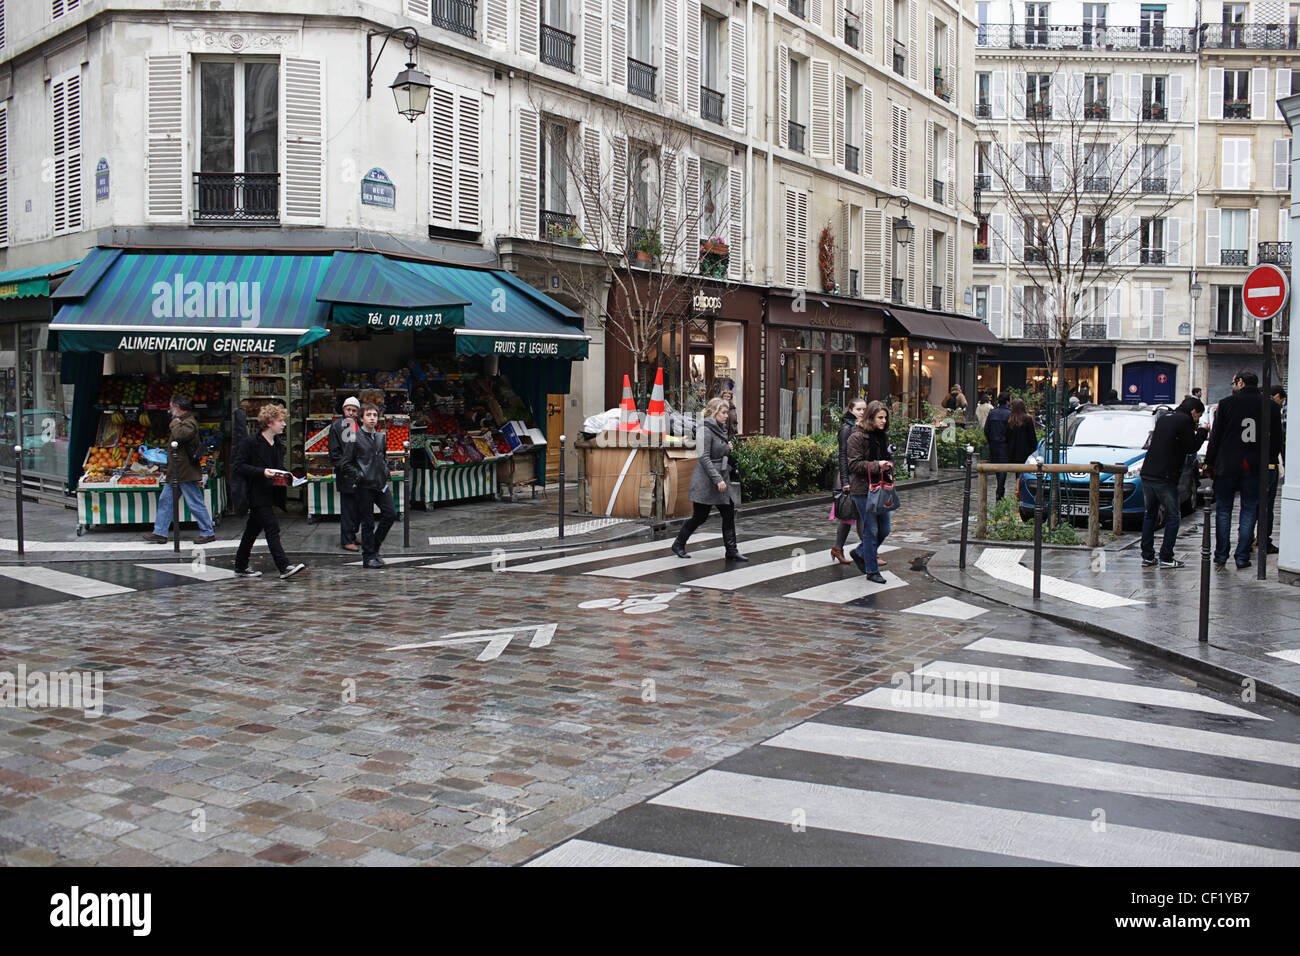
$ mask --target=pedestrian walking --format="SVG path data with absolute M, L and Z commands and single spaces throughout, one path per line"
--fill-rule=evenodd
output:
M 357 539 L 359 516 L 357 505 L 356 487 L 345 482 L 340 469 L 344 445 L 353 442 L 360 427 L 358 420 L 362 403 L 355 397 L 348 397 L 343 403 L 343 417 L 331 423 L 328 434 L 328 456 L 335 473 L 335 487 L 340 503 L 340 530 L 341 548 L 354 552 L 359 550 Z
M 1218 402 L 1206 455 L 1207 473 L 1213 478 L 1216 514 L 1216 544 L 1214 558 L 1216 568 L 1222 570 L 1226 565 L 1231 543 L 1231 524 L 1234 499 L 1239 492 L 1241 500 L 1237 545 L 1234 554 L 1237 569 L 1251 567 L 1249 546 L 1254 536 L 1259 502 L 1259 469 L 1266 463 L 1276 463 L 1281 446 L 1282 428 L 1280 406 L 1262 396 L 1254 371 L 1242 370 L 1233 378 L 1233 394 Z M 1261 413 L 1270 414 L 1270 447 L 1265 458 L 1258 438 Z
M 1029 414 L 1025 402 L 1017 397 L 1010 402 L 1007 426 L 1007 456 L 1009 462 L 1018 464 L 1026 462 L 1036 449 L 1038 444 L 1038 439 L 1034 420 Z
M 1082 404 L 1088 404 L 1092 401 L 1092 397 L 1090 384 L 1086 379 L 1079 384 L 1077 396 Z
M 1181 520 L 1178 490 L 1181 477 L 1189 454 L 1195 453 L 1208 436 L 1208 429 L 1198 427 L 1205 406 L 1199 399 L 1189 396 L 1172 412 L 1157 419 L 1148 444 L 1147 453 L 1140 471 L 1145 508 L 1142 530 L 1141 549 L 1143 567 L 1182 568 L 1184 563 L 1173 556 Z M 1161 508 L 1164 512 L 1164 534 L 1158 560 L 1154 549 L 1154 539 Z
M 1260 525 L 1265 536 L 1265 554 L 1278 554 L 1279 549 L 1272 539 L 1272 532 L 1275 510 L 1277 490 L 1280 482 L 1280 473 L 1283 469 L 1286 444 L 1286 391 L 1281 385 L 1273 385 L 1269 395 L 1280 408 L 1281 434 L 1279 439 L 1278 454 L 1271 458 L 1269 466 L 1268 488 Z
M 942 403 L 942 407 L 950 413 L 950 417 L 964 422 L 968 403 L 959 383 L 951 386 L 949 394 Z
M 840 490 L 852 494 L 852 485 L 848 452 L 848 443 L 854 428 L 866 414 L 868 403 L 863 397 L 851 400 L 844 414 L 838 437 L 838 469 Z M 857 525 L 857 519 L 847 521 L 833 518 L 837 523 L 836 542 L 831 551 L 832 560 L 844 564 L 851 563 L 849 558 L 845 557 L 843 550 L 848 538 L 849 531 Z M 879 561 L 880 566 L 885 566 L 887 562 Z M 832 517 L 835 510 L 832 505 Z
M 735 522 L 735 490 L 726 478 L 730 473 L 729 456 L 732 450 L 725 427 L 730 405 L 725 399 L 714 398 L 706 405 L 703 424 L 696 432 L 698 459 L 690 481 L 689 497 L 693 505 L 693 513 L 684 523 L 671 546 L 672 552 L 680 558 L 690 558 L 685 546 L 691 534 L 708 519 L 711 508 L 716 506 L 722 517 L 725 558 L 731 561 L 749 561 L 738 552 Z
M 345 443 L 339 466 L 349 487 L 356 487 L 356 503 L 359 519 L 363 566 L 367 568 L 382 568 L 385 564 L 379 556 L 380 549 L 397 516 L 390 486 L 390 477 L 386 458 L 387 442 L 386 431 L 378 431 L 379 410 L 374 404 L 366 403 L 361 406 L 361 428 L 356 432 L 354 441 Z M 381 516 L 376 526 L 374 511 L 377 506 Z
M 1007 446 L 1010 396 L 1005 392 L 998 395 L 998 405 L 987 414 L 984 431 L 989 447 L 989 462 L 996 464 L 1005 464 L 1011 461 Z M 1006 472 L 998 472 L 996 478 L 997 487 L 996 498 L 1000 501 L 1005 495 Z
M 883 584 L 888 583 L 879 570 L 878 550 L 891 530 L 891 516 L 888 511 L 872 514 L 866 513 L 871 483 L 886 480 L 892 481 L 894 468 L 889 448 L 888 427 L 889 414 L 883 403 L 873 400 L 849 436 L 848 449 L 851 491 L 858 514 L 858 529 L 861 541 L 850 555 L 857 567 L 874 583 Z
M 989 399 L 988 393 L 981 392 L 978 397 L 978 401 L 976 409 L 976 414 L 978 427 L 983 431 L 988 416 L 994 407 Z
M 194 541 L 194 545 L 204 545 L 216 541 L 214 524 L 203 498 L 201 461 L 203 446 L 199 436 L 198 424 L 193 414 L 193 403 L 186 395 L 175 395 L 168 406 L 171 417 L 169 428 L 170 441 L 177 443 L 177 448 L 168 450 L 168 479 L 175 478 L 175 488 L 170 479 L 164 483 L 158 502 L 153 532 L 142 535 L 144 540 L 154 543 L 167 543 L 172 524 L 172 517 L 175 489 L 179 489 L 198 525 L 199 535 Z
M 284 489 L 291 474 L 283 469 L 284 449 L 280 438 L 287 424 L 287 413 L 284 406 L 267 402 L 258 412 L 259 434 L 246 437 L 239 467 L 241 475 L 248 483 L 249 514 L 235 558 L 235 575 L 242 577 L 259 577 L 262 572 L 249 569 L 249 562 L 253 545 L 259 535 L 264 533 L 269 551 L 282 579 L 286 579 L 304 569 L 304 563 L 290 563 L 281 543 L 280 527 L 273 509 L 278 500 L 283 507 Z

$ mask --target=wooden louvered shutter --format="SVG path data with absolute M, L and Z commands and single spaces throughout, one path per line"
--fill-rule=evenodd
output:
M 837 282 L 842 294 L 847 295 L 849 287 L 848 276 L 850 266 L 852 207 L 849 203 L 840 202 L 840 221 L 837 233 L 837 244 L 835 270 Z
M 694 271 L 695 261 L 698 256 L 698 245 L 689 241 L 688 230 L 679 224 L 677 160 L 677 152 L 669 147 L 662 147 L 660 158 L 660 202 L 661 242 L 665 252 L 665 258 L 670 258 L 680 268 L 685 266 Z
M 928 199 L 933 199 L 933 183 L 936 178 L 935 171 L 935 165 L 936 159 L 934 150 L 935 130 L 935 123 L 927 118 L 925 122 L 925 149 L 926 177 L 924 185 L 924 196 Z
M 284 57 L 284 101 L 285 129 L 284 152 L 284 221 L 288 223 L 321 224 L 324 220 L 324 184 L 323 75 L 320 60 Z
M 907 300 L 914 305 L 921 303 L 918 295 L 916 270 L 915 243 L 908 243 L 907 250 Z
M 609 16 L 608 26 L 610 47 L 609 52 L 609 82 L 620 89 L 625 89 L 627 81 L 628 33 L 628 17 L 627 0 L 608 0 Z M 600 10 L 602 0 L 593 0 L 595 7 Z
M 918 82 L 919 73 L 920 39 L 918 35 L 918 5 L 916 0 L 909 0 L 907 5 L 909 18 L 908 31 L 908 40 L 907 61 L 909 77 L 913 83 Z
M 662 92 L 665 104 L 676 106 L 681 105 L 681 36 L 680 25 L 681 7 L 671 0 L 663 0 L 661 8 L 661 28 L 663 56 L 663 69 Z
M 826 60 L 812 59 L 810 67 L 810 155 L 814 158 L 831 159 L 832 96 L 830 63 Z
M 777 59 L 778 71 L 777 141 L 782 148 L 788 148 L 790 103 L 789 86 L 789 47 L 785 44 L 778 44 L 778 55 Z
M 698 116 L 700 112 L 701 84 L 701 12 L 699 0 L 683 0 L 685 45 L 685 74 L 684 81 L 686 85 L 684 99 L 686 111 L 693 116 Z
M 843 166 L 845 159 L 846 111 L 845 102 L 846 95 L 845 86 L 845 80 L 843 74 L 835 73 L 834 78 L 834 102 L 832 160 L 836 166 Z
M 487 40 L 497 46 L 504 46 L 508 44 L 509 12 L 509 0 L 485 0 L 484 7 L 484 32 Z
M 515 177 L 517 186 L 516 217 L 517 234 L 525 238 L 537 238 L 539 230 L 540 205 L 539 182 L 540 156 L 540 122 L 538 112 L 526 107 L 520 107 L 516 113 L 515 144 Z
M 147 221 L 182 222 L 185 214 L 184 140 L 186 59 L 184 55 L 146 55 L 146 77 L 145 213 Z
M 692 242 L 697 243 L 704 235 L 701 211 L 701 163 L 699 157 L 685 156 L 684 163 L 685 236 L 688 247 Z M 694 253 L 698 257 L 698 247 Z
M 477 232 L 480 228 L 482 159 L 482 106 L 478 96 L 466 91 L 457 93 L 456 140 L 456 226 L 460 229 Z
M 600 0 L 583 0 L 582 13 L 582 70 L 585 76 L 599 82 L 605 82 L 605 71 L 603 38 L 606 30 L 604 15 L 604 3 Z M 521 17 L 525 15 L 532 17 L 539 6 L 531 0 L 521 6 Z M 626 47 L 626 15 L 618 25 Z M 619 66 L 611 61 L 611 67 L 614 72 L 613 82 L 619 83 Z M 621 67 L 625 82 L 626 61 Z M 610 29 L 612 43 L 614 26 L 611 22 Z M 523 13 L 530 8 L 534 12 Z M 521 48 L 523 43 L 521 26 Z
M 955 312 L 956 272 L 956 244 L 955 236 L 949 234 L 945 240 L 946 265 L 945 272 L 945 299 L 946 307 L 949 312 Z
M 612 165 L 610 177 L 611 207 L 614 234 L 613 241 L 614 248 L 631 252 L 626 218 L 627 206 L 631 192 L 631 187 L 628 170 L 628 140 L 626 136 L 616 136 L 612 143 Z
M 878 297 L 887 301 L 889 297 L 888 288 L 888 277 L 884 268 L 885 228 L 884 210 L 872 208 L 864 208 L 862 213 L 863 221 L 862 293 L 866 298 Z
M 539 4 L 535 2 L 519 4 L 518 33 L 519 53 L 526 57 L 540 56 L 540 20 L 541 12 Z
M 451 228 L 455 219 L 455 95 L 450 89 L 435 88 L 431 90 L 428 108 L 431 139 L 431 188 L 430 192 L 431 206 L 430 216 L 433 224 Z
M 734 281 L 741 281 L 744 276 L 744 253 L 743 242 L 744 238 L 743 171 L 735 168 L 728 168 L 728 224 L 729 228 L 728 243 L 729 247 L 728 270 L 728 278 Z
M 786 285 L 798 289 L 805 288 L 807 284 L 807 197 L 806 193 L 786 188 L 786 250 L 785 263 Z
M 729 44 L 729 123 L 734 131 L 744 133 L 746 128 L 747 53 L 746 45 L 745 22 L 741 17 L 731 17 L 728 22 Z
M 430 0 L 403 0 L 403 10 L 405 15 L 409 18 L 423 23 L 427 23 L 431 22 L 431 4 Z
M 1003 338 L 1004 330 L 1003 316 L 1004 290 L 1002 286 L 990 286 L 988 294 L 988 323 L 990 331 L 999 338 Z
M 602 217 L 601 176 L 601 131 L 592 125 L 584 125 L 582 129 L 582 175 L 579 186 L 581 193 L 580 197 L 585 221 L 582 229 L 586 243 L 598 249 L 606 248 L 606 225 Z
M 77 231 L 82 228 L 81 123 L 81 94 L 79 74 L 73 74 L 52 83 L 54 187 L 54 233 L 59 234 Z
M 7 247 L 9 242 L 8 197 L 8 164 L 7 105 L 0 103 L 0 248 Z
M 874 52 L 874 15 L 872 7 L 872 0 L 862 0 L 861 9 L 861 28 L 860 32 L 861 50 L 864 57 L 870 59 Z
M 869 86 L 864 85 L 862 89 L 863 107 L 862 145 L 861 156 L 861 173 L 868 178 L 874 178 L 873 156 L 874 152 L 874 114 L 873 93 Z

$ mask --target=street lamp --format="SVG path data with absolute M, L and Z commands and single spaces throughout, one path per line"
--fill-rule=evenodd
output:
M 367 77 L 367 99 L 370 98 L 373 87 L 373 73 L 390 37 L 399 36 L 408 52 L 408 60 L 405 70 L 398 74 L 390 88 L 394 94 L 398 112 L 412 122 L 425 112 L 431 89 L 431 84 L 427 75 L 418 69 L 415 62 L 415 53 L 420 41 L 418 32 L 412 28 L 402 27 L 387 31 L 370 31 L 367 35 L 368 72 Z M 384 41 L 378 54 L 372 56 L 372 39 L 377 36 L 382 36 Z
M 1192 304 L 1189 325 L 1189 350 L 1188 383 L 1187 394 L 1191 395 L 1191 390 L 1194 380 L 1195 334 L 1195 325 L 1197 310 L 1197 303 L 1203 291 L 1203 287 L 1196 279 L 1196 270 L 1192 269 L 1189 277 L 1191 281 L 1189 292 Z
M 900 219 L 894 221 L 894 235 L 898 244 L 906 246 L 911 242 L 915 229 L 914 225 L 907 217 L 907 211 L 910 201 L 906 195 L 884 197 L 886 209 L 891 202 L 898 201 L 902 208 L 902 215 Z M 880 209 L 882 196 L 876 195 L 875 200 L 875 207 Z

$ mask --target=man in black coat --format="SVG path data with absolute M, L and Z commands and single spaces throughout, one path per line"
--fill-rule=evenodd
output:
M 1164 534 L 1158 562 L 1161 568 L 1182 568 L 1185 564 L 1174 557 L 1174 547 L 1181 521 L 1178 491 L 1180 479 L 1189 454 L 1194 453 L 1205 440 L 1209 430 L 1197 427 L 1205 406 L 1200 400 L 1189 396 L 1172 412 L 1157 419 L 1148 445 L 1147 454 L 1140 471 L 1145 507 L 1141 541 L 1142 567 L 1154 567 L 1157 563 L 1154 547 L 1155 530 L 1160 509 L 1164 509 Z
M 386 432 L 377 430 L 379 412 L 378 407 L 367 402 L 361 408 L 361 429 L 356 433 L 354 442 L 345 442 L 339 467 L 341 483 L 356 489 L 356 500 L 360 523 L 363 566 L 367 568 L 383 568 L 385 563 L 379 558 L 379 551 L 397 516 L 389 484 L 390 480 L 386 456 Z M 377 506 L 381 512 L 377 530 L 374 512 Z
M 997 407 L 988 413 L 984 428 L 985 435 L 989 446 L 989 459 L 991 463 L 1010 463 L 1008 443 L 1008 423 L 1010 418 L 1009 393 L 999 393 Z M 996 477 L 997 485 L 997 500 L 1001 500 L 1005 495 L 1006 472 L 999 472 Z
M 1244 369 L 1233 378 L 1233 394 L 1219 402 L 1209 440 L 1206 457 L 1207 470 L 1213 479 L 1216 510 L 1216 544 L 1214 557 L 1216 568 L 1221 570 L 1226 564 L 1230 548 L 1232 510 L 1235 496 L 1240 493 L 1242 502 L 1238 530 L 1238 541 L 1234 556 L 1238 569 L 1251 567 L 1250 545 L 1254 536 L 1259 500 L 1260 468 L 1267 463 L 1276 463 L 1281 446 L 1282 428 L 1280 407 L 1259 392 L 1257 374 Z M 1265 459 L 1260 440 L 1261 414 L 1270 414 L 1270 445 Z
M 328 458 L 335 471 L 335 488 L 340 504 L 340 526 L 341 548 L 354 552 L 358 550 L 357 536 L 359 516 L 355 486 L 345 482 L 340 468 L 345 444 L 354 441 L 359 425 L 357 419 L 360 413 L 361 403 L 356 397 L 348 397 L 343 404 L 343 417 L 331 423 L 328 434 Z
M 1284 460 L 1286 441 L 1285 433 L 1286 425 L 1286 391 L 1281 385 L 1273 385 L 1270 391 L 1270 398 L 1279 406 L 1282 425 L 1282 434 L 1279 440 L 1279 453 L 1270 459 L 1267 498 L 1264 503 L 1260 525 L 1265 536 L 1266 554 L 1276 554 L 1279 550 L 1272 540 L 1272 532 L 1277 490 L 1279 482 L 1279 462 Z

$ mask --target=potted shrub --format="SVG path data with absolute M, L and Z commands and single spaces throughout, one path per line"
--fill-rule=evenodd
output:
M 649 230 L 642 230 L 634 247 L 635 255 L 638 262 L 648 263 L 662 255 L 663 248 L 658 234 Z
M 729 247 L 725 239 L 719 236 L 712 236 L 711 238 L 700 240 L 701 256 L 727 256 L 729 253 Z

